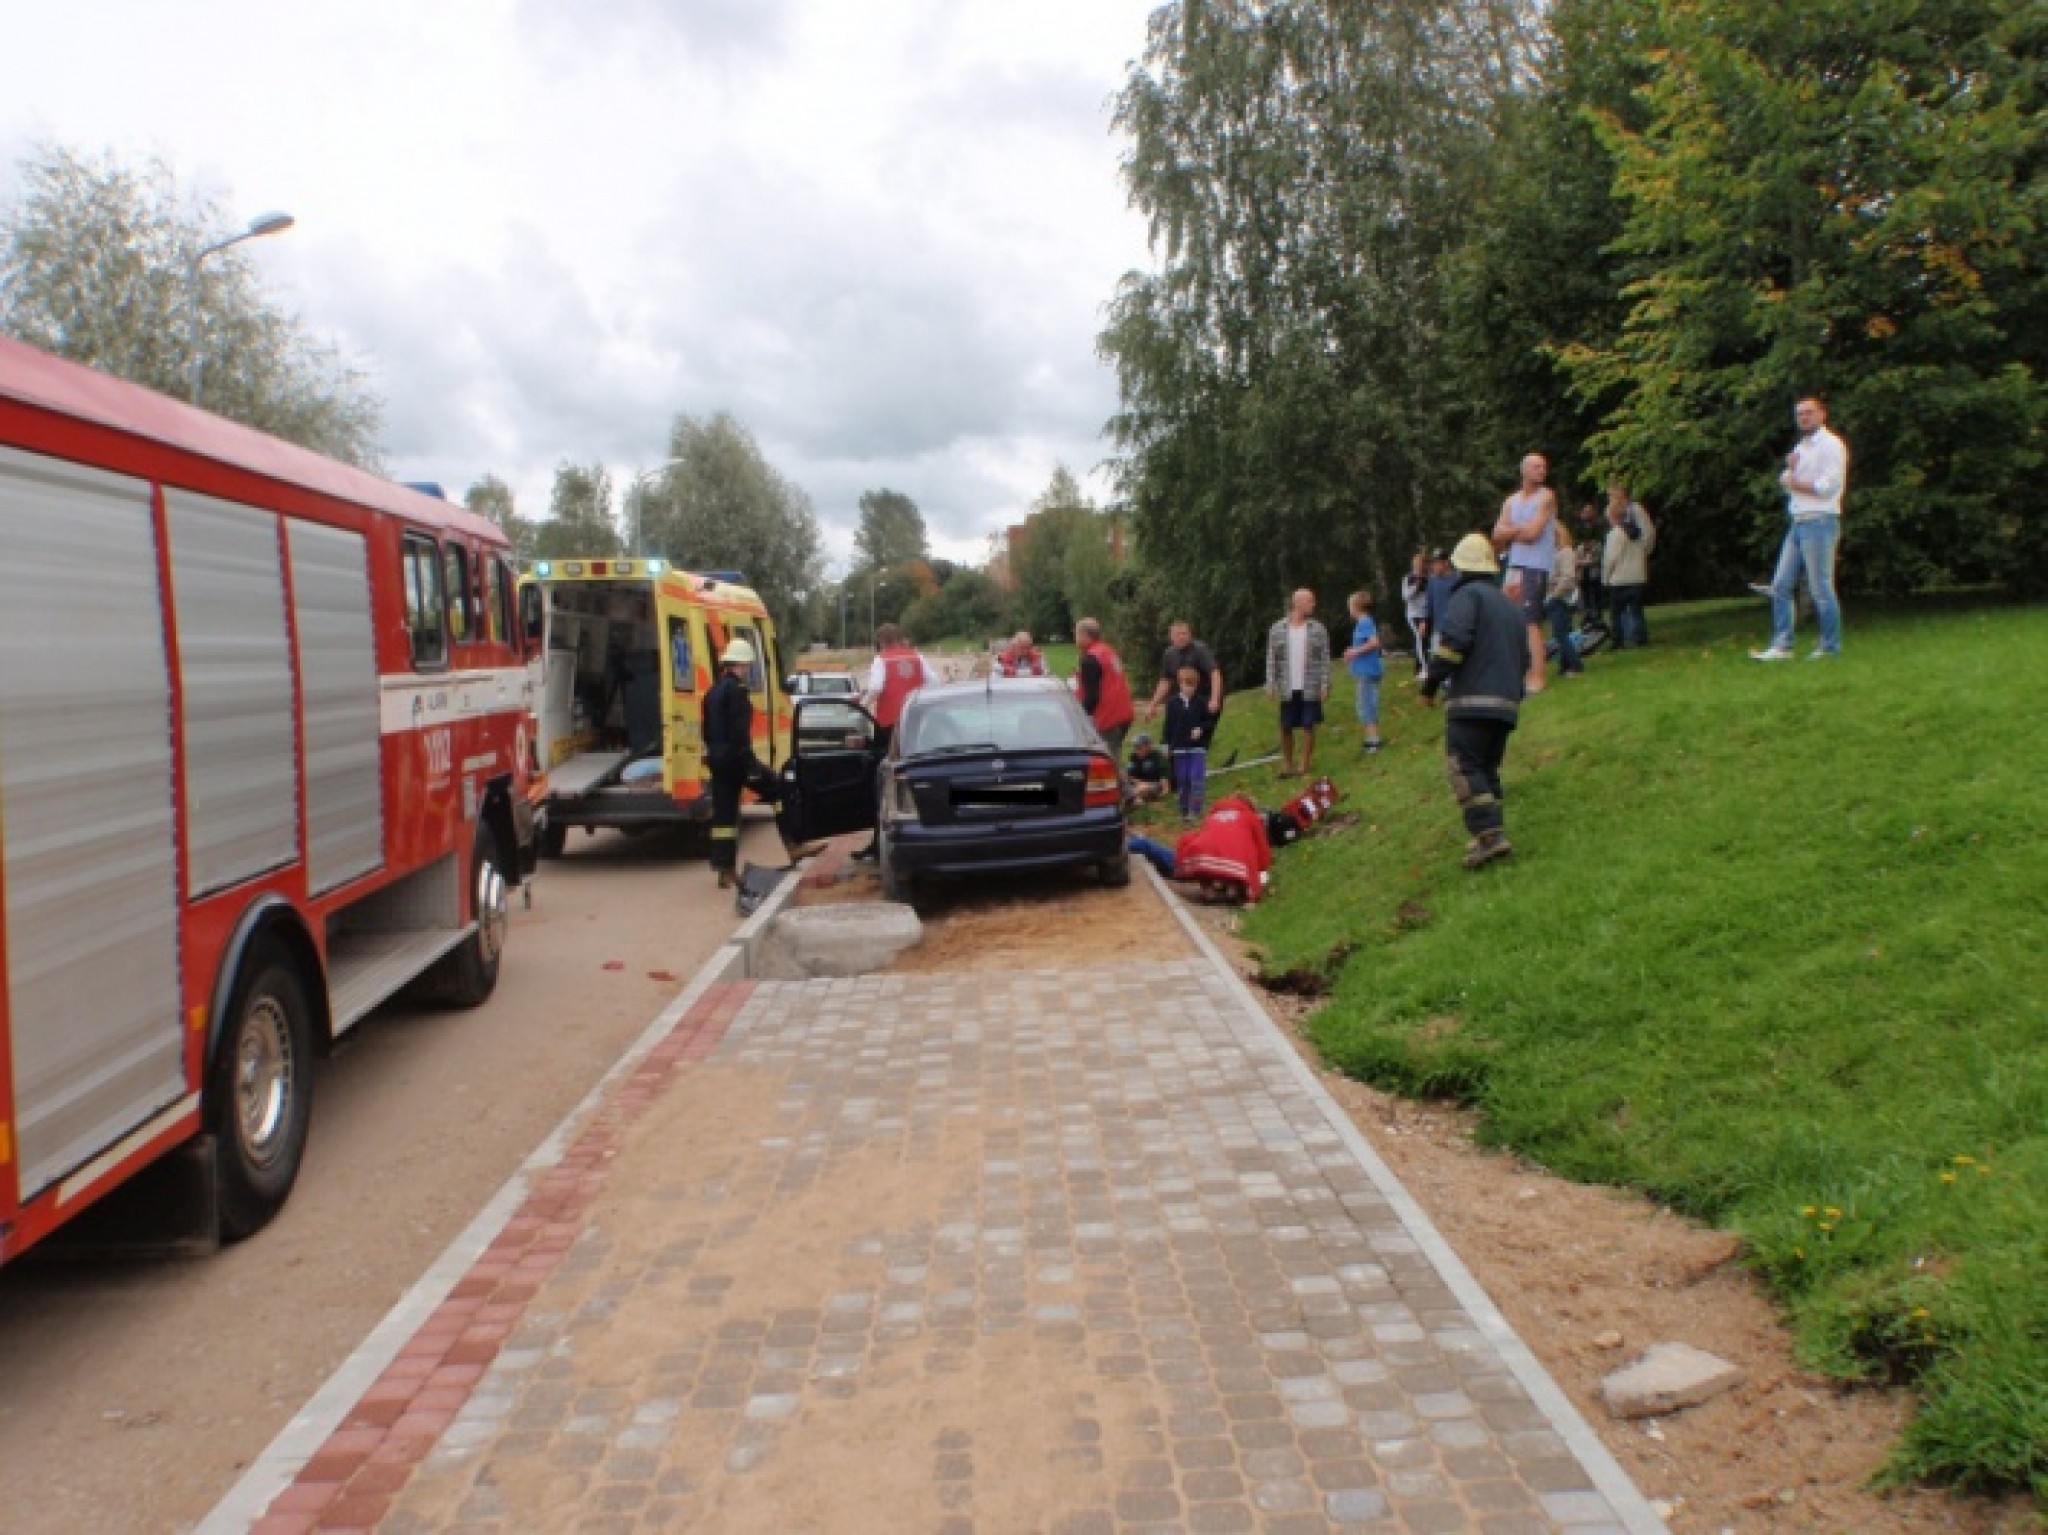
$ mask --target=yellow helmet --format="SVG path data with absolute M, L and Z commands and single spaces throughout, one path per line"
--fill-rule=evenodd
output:
M 746 639 L 733 639 L 726 646 L 720 658 L 720 665 L 742 665 L 751 667 L 756 662 L 756 654 L 752 645 Z
M 1450 561 L 1454 568 L 1467 573 L 1492 574 L 1499 572 L 1498 561 L 1491 544 L 1483 534 L 1471 533 L 1463 537 L 1454 548 Z

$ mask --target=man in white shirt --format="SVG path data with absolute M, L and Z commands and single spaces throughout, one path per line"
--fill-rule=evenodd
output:
M 1849 462 L 1847 445 L 1828 429 L 1826 408 L 1818 399 L 1809 398 L 1798 401 L 1794 416 L 1802 438 L 1789 455 L 1779 481 L 1787 492 L 1790 521 L 1771 588 L 1773 634 L 1770 646 L 1750 653 L 1759 662 L 1792 659 L 1796 614 L 1795 601 L 1799 580 L 1803 577 L 1819 623 L 1819 640 L 1809 659 L 1831 658 L 1840 652 L 1842 619 L 1833 581 Z

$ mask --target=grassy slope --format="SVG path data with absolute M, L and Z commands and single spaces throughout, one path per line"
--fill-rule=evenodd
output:
M 1315 1036 L 1333 1064 L 1386 1086 L 1466 1098 L 1483 1108 L 1486 1135 L 1570 1176 L 1634 1186 L 1749 1237 L 1756 1266 L 1790 1306 L 1810 1360 L 1837 1373 L 1915 1377 L 1925 1404 L 1897 1458 L 1901 1473 L 1965 1483 L 2048 1486 L 2048 815 L 2048 610 L 1931 608 L 1855 613 L 1841 661 L 1761 667 L 1742 658 L 1765 627 L 1760 604 L 1722 604 L 1659 612 L 1652 651 L 1590 660 L 1588 674 L 1532 702 L 1506 762 L 1514 861 L 1472 876 L 1456 866 L 1463 839 L 1440 770 L 1440 719 L 1415 707 L 1404 666 L 1389 668 L 1386 754 L 1361 763 L 1346 699 L 1327 755 L 1361 823 L 1281 854 L 1277 896 L 1246 921 L 1270 971 L 1317 969 L 1335 978 Z M 1227 717 L 1222 749 L 1270 750 L 1267 708 L 1248 696 Z M 1275 803 L 1285 790 L 1257 770 L 1224 780 Z

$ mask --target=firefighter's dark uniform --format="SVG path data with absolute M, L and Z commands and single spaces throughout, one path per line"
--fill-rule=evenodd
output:
M 1486 573 L 1461 573 L 1445 606 L 1432 647 L 1422 691 L 1427 698 L 1447 687 L 1446 772 L 1472 842 L 1465 861 L 1473 868 L 1507 850 L 1500 768 L 1519 713 L 1530 659 L 1526 625 L 1515 606 Z
M 777 791 L 772 775 L 755 756 L 751 744 L 753 708 L 745 681 L 730 668 L 722 668 L 718 679 L 705 696 L 702 709 L 702 734 L 706 764 L 710 775 L 713 816 L 710 856 L 711 867 L 724 875 L 736 868 L 742 791 L 750 786 L 765 799 L 775 799 Z

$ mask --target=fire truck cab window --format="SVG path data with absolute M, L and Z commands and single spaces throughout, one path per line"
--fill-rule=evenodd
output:
M 475 591 L 471 579 L 469 553 L 465 547 L 451 542 L 443 550 L 449 632 L 456 643 L 467 644 L 477 638 Z
M 404 592 L 413 666 L 417 669 L 439 668 L 447 663 L 447 635 L 440 552 L 433 540 L 417 535 L 407 535 L 404 546 Z
M 497 645 L 516 644 L 507 627 L 511 579 L 510 572 L 502 560 L 490 559 L 486 568 L 485 589 L 490 641 Z

